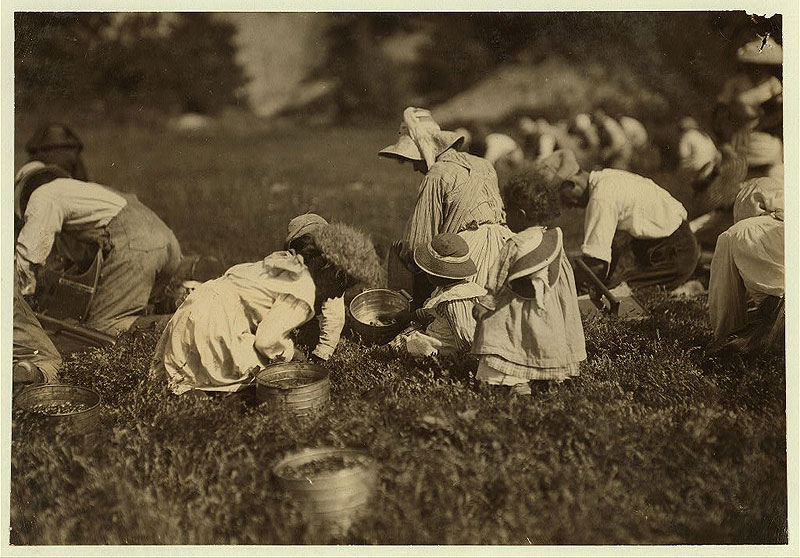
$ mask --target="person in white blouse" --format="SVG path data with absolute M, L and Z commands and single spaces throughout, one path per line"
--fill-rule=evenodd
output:
M 584 238 L 581 248 L 582 257 L 599 278 L 608 280 L 621 254 L 611 249 L 616 231 L 624 231 L 632 237 L 631 246 L 636 264 L 636 268 L 628 271 L 621 277 L 632 287 L 662 285 L 671 290 L 687 281 L 693 274 L 700 256 L 700 248 L 687 220 L 687 211 L 681 203 L 650 179 L 622 170 L 610 169 L 588 172 L 580 168 L 573 152 L 561 150 L 542 162 L 549 187 L 558 188 L 562 203 L 568 206 L 585 207 Z
M 759 177 L 745 182 L 739 192 L 734 205 L 734 225 L 719 236 L 711 265 L 708 302 L 714 340 L 707 351 L 709 355 L 727 347 L 745 352 L 764 349 L 782 335 L 776 333 L 784 306 L 785 286 L 784 247 L 784 191 L 782 182 L 768 177 Z M 752 314 L 748 312 L 748 305 L 758 308 Z
M 21 294 L 30 296 L 36 292 L 37 281 L 36 272 L 47 260 L 55 245 L 61 256 L 74 263 L 81 262 L 86 254 L 94 255 L 98 248 L 103 250 L 104 258 L 100 280 L 84 321 L 86 327 L 114 335 L 129 329 L 147 307 L 150 300 L 158 296 L 179 266 L 181 255 L 180 245 L 172 232 L 163 221 L 132 194 L 120 192 L 109 187 L 68 177 L 67 173 L 58 167 L 33 160 L 23 166 L 15 177 L 15 214 L 24 222 L 15 245 L 15 261 L 20 277 Z

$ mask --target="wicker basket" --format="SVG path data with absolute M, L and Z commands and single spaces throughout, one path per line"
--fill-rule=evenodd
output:
M 315 364 L 307 363 L 288 362 L 270 365 L 256 375 L 256 398 L 259 404 L 268 403 L 271 408 L 279 408 L 299 416 L 304 416 L 321 409 L 330 401 L 330 381 L 328 371 L 323 367 Z
M 342 449 L 330 447 L 305 449 L 288 455 L 278 462 L 272 469 L 273 477 L 278 487 L 289 493 L 302 508 L 310 524 L 325 531 L 342 534 L 348 530 L 354 520 L 361 516 L 366 510 L 377 483 L 377 463 L 365 452 L 353 449 Z M 302 473 L 304 468 L 326 463 L 330 464 L 321 471 L 309 473 Z
M 95 428 L 99 419 L 101 398 L 95 391 L 82 387 L 63 384 L 45 384 L 26 388 L 16 397 L 15 406 L 19 409 L 36 415 L 38 419 L 52 425 L 63 424 L 67 425 L 73 434 L 90 434 Z M 48 407 L 52 408 L 57 405 L 68 406 L 77 404 L 85 407 L 79 411 L 49 412 L 42 410 Z
M 410 309 L 410 297 L 403 291 L 398 292 L 388 289 L 371 289 L 363 292 L 354 297 L 349 306 L 349 315 L 352 330 L 368 343 L 381 344 L 387 343 L 403 330 L 404 324 L 374 325 L 380 316 L 391 315 Z

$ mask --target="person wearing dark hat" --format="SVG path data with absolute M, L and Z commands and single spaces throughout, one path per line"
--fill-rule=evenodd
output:
M 561 230 L 535 226 L 526 229 L 513 237 L 504 246 L 488 287 L 489 293 L 480 299 L 475 307 L 478 322 L 472 353 L 481 356 L 476 378 L 491 385 L 511 386 L 512 391 L 522 395 L 531 394 L 530 382 L 560 382 L 579 375 L 579 362 L 586 359 L 585 342 L 573 272 L 564 250 Z
M 622 170 L 610 169 L 588 172 L 580 168 L 574 155 L 568 151 L 561 151 L 542 161 L 539 170 L 543 188 L 557 188 L 563 205 L 585 208 L 584 239 L 581 249 L 583 259 L 601 280 L 608 280 L 619 258 L 619 253 L 612 254 L 612 243 L 616 231 L 623 231 L 632 237 L 631 247 L 637 267 L 624 273 L 623 279 L 632 287 L 662 285 L 669 289 L 679 287 L 692 276 L 700 256 L 699 245 L 687 222 L 687 212 L 682 204 L 650 179 Z
M 425 300 L 432 290 L 424 280 L 424 275 L 415 269 L 413 255 L 416 246 L 425 245 L 436 235 L 442 233 L 460 234 L 469 246 L 469 254 L 477 269 L 474 281 L 481 286 L 486 283 L 492 266 L 504 242 L 512 235 L 505 223 L 505 214 L 497 182 L 497 175 L 490 161 L 457 150 L 464 136 L 440 129 L 428 110 L 410 107 L 404 111 L 397 142 L 380 151 L 378 155 L 413 164 L 415 170 L 425 175 L 419 186 L 416 205 L 406 225 L 402 240 L 394 244 L 390 256 L 390 287 L 412 288 L 415 300 Z M 406 268 L 415 272 L 414 286 L 399 284 L 392 270 L 397 268 L 391 262 L 398 258 Z
M 15 178 L 15 213 L 24 223 L 16 242 L 15 259 L 20 275 L 22 295 L 34 295 L 37 286 L 36 270 L 46 262 L 59 235 L 59 245 L 81 248 L 92 256 L 102 248 L 104 257 L 100 279 L 83 326 L 114 335 L 129 329 L 140 315 L 146 311 L 150 300 L 159 296 L 178 267 L 181 257 L 180 246 L 173 233 L 154 212 L 139 202 L 135 195 L 120 192 L 108 187 L 71 178 L 59 167 L 34 161 L 22 166 Z M 74 254 L 63 251 L 62 255 L 71 259 Z
M 405 312 L 393 317 L 397 323 L 406 324 L 413 321 L 424 327 L 413 327 L 403 332 L 391 343 L 392 347 L 403 349 L 414 356 L 466 353 L 472 345 L 476 324 L 472 312 L 473 307 L 478 298 L 486 293 L 486 289 L 468 278 L 475 276 L 476 267 L 469 255 L 469 245 L 460 235 L 453 233 L 443 233 L 433 237 L 428 243 L 417 245 L 414 251 L 414 260 L 417 266 L 426 273 L 434 288 L 431 295 L 416 312 Z
M 68 126 L 58 123 L 45 123 L 38 127 L 25 146 L 31 160 L 37 160 L 49 165 L 55 165 L 67 172 L 70 177 L 83 181 L 90 180 L 81 156 L 83 145 L 81 141 L 77 136 Z

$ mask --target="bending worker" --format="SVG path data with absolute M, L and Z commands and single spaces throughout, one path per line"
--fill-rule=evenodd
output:
M 733 346 L 739 345 L 745 352 L 765 344 L 760 342 L 773 327 L 780 311 L 785 293 L 784 266 L 784 203 L 783 184 L 766 176 L 744 182 L 734 205 L 734 225 L 719 236 L 712 261 L 708 301 L 710 318 L 714 332 L 714 348 L 719 349 L 728 342 L 731 334 L 741 337 Z M 748 301 L 758 308 L 752 330 L 748 326 Z
M 669 289 L 677 288 L 692 276 L 700 256 L 700 249 L 687 221 L 687 212 L 681 203 L 650 179 L 623 170 L 607 169 L 589 172 L 581 169 L 571 151 L 558 151 L 540 163 L 540 171 L 543 175 L 544 187 L 558 188 L 562 205 L 585 208 L 584 239 L 581 249 L 584 260 L 600 279 L 608 280 L 621 256 L 621 252 L 611 249 L 617 229 L 632 236 L 631 246 L 635 261 L 635 268 L 624 273 L 622 279 L 634 287 L 662 285 Z
M 15 213 L 24 223 L 16 242 L 15 259 L 20 276 L 22 295 L 35 294 L 37 282 L 36 270 L 46 262 L 55 244 L 58 255 L 68 262 L 79 264 L 95 254 L 98 248 L 103 249 L 104 261 L 97 289 L 89 307 L 84 326 L 114 335 L 130 328 L 139 315 L 145 312 L 149 302 L 161 293 L 180 263 L 181 253 L 179 243 L 172 232 L 155 213 L 138 201 L 135 195 L 120 192 L 109 187 L 70 178 L 58 167 L 33 160 L 22 167 L 15 178 Z

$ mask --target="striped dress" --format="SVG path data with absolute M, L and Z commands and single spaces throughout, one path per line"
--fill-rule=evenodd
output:
M 432 165 L 419 187 L 416 206 L 406 225 L 403 238 L 408 252 L 405 259 L 410 259 L 410 254 L 418 244 L 429 242 L 435 235 L 447 232 L 460 234 L 469 246 L 469 256 L 475 262 L 478 272 L 471 280 L 483 287 L 488 283 L 490 270 L 505 243 L 513 234 L 505 224 L 505 213 L 498 185 L 496 172 L 491 164 L 484 159 L 449 148 L 437 158 L 436 163 Z

